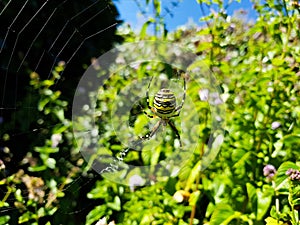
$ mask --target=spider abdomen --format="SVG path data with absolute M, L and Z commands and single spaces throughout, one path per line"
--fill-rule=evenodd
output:
M 153 101 L 154 106 L 157 111 L 157 113 L 162 115 L 165 117 L 168 115 L 173 113 L 176 107 L 176 99 L 174 93 L 172 92 L 168 89 L 162 89 L 155 95 L 154 99 L 154 103 Z

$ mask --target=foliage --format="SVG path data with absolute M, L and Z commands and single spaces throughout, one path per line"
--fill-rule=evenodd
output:
M 208 135 L 212 129 L 210 107 L 201 94 L 205 86 L 192 82 L 188 82 L 188 94 L 195 103 L 194 107 L 201 122 L 196 133 L 198 146 L 188 161 L 176 176 L 151 177 L 151 185 L 140 186 L 130 180 L 139 172 L 121 175 L 131 186 L 112 182 L 105 175 L 91 180 L 93 187 L 78 187 L 76 183 L 80 172 L 85 174 L 96 158 L 92 158 L 87 162 L 88 168 L 82 161 L 71 134 L 72 123 L 63 116 L 67 103 L 62 100 L 59 92 L 52 89 L 64 65 L 57 66 L 51 80 L 39 80 L 38 75 L 32 72 L 31 83 L 34 91 L 38 91 L 40 95 L 38 110 L 44 114 L 43 120 L 58 124 L 49 131 L 47 139 L 24 158 L 24 165 L 29 167 L 28 174 L 21 170 L 4 178 L 0 184 L 5 187 L 5 193 L 0 206 L 6 210 L 16 208 L 20 223 L 40 224 L 41 221 L 50 224 L 74 224 L 69 215 L 59 212 L 59 208 L 72 213 L 87 208 L 85 224 L 95 224 L 105 220 L 120 224 L 208 224 L 212 225 L 229 224 L 265 224 L 269 225 L 286 224 L 299 225 L 300 186 L 298 177 L 300 166 L 300 128 L 299 124 L 300 110 L 300 93 L 299 70 L 300 48 L 299 13 L 296 2 L 267 1 L 264 5 L 258 2 L 253 3 L 259 15 L 256 21 L 252 23 L 241 20 L 242 14 L 232 17 L 228 15 L 221 1 L 212 1 L 220 7 L 218 11 L 202 18 L 206 25 L 202 27 L 179 28 L 172 33 L 167 33 L 163 25 L 159 1 L 153 1 L 156 12 L 155 17 L 145 23 L 140 34 L 135 34 L 129 27 L 120 27 L 119 32 L 127 44 L 143 40 L 164 40 L 184 46 L 197 55 L 197 65 L 206 64 L 213 73 L 220 88 L 222 101 L 226 103 L 226 125 L 223 126 L 226 136 L 220 152 L 217 157 L 205 171 L 199 169 L 205 162 L 201 161 L 209 149 Z M 133 106 L 129 118 L 111 116 L 115 110 L 113 102 L 126 103 L 126 99 L 117 100 L 123 88 L 139 79 L 163 74 L 181 85 L 180 76 L 164 63 L 142 63 L 137 66 L 123 68 L 121 63 L 117 73 L 95 92 L 90 95 L 96 110 L 87 109 L 88 117 L 79 118 L 75 122 L 89 130 L 97 129 L 97 134 L 91 142 L 102 143 L 98 153 L 116 156 L 124 147 L 121 142 L 130 131 L 134 137 L 145 134 L 153 123 L 143 115 L 143 109 L 147 109 L 145 97 Z M 164 137 L 157 137 L 162 143 L 154 153 L 147 151 L 156 140 L 150 140 L 141 153 L 129 150 L 123 161 L 134 165 L 154 165 L 172 155 L 176 149 L 176 138 L 168 128 Z M 130 127 L 122 133 L 118 133 L 109 125 L 122 126 L 120 122 L 129 120 Z M 80 189 L 86 197 L 85 202 L 92 205 L 81 204 L 78 191 L 67 194 L 69 188 L 76 190 Z M 150 35 L 145 31 L 152 22 L 156 24 L 157 33 Z M 3 225 L 14 219 L 11 215 L 3 215 L 0 220 Z M 147 82 L 133 91 L 145 93 Z M 212 2 L 208 1 L 198 1 L 201 7 L 208 7 Z M 150 91 L 154 93 L 162 80 L 158 80 Z M 136 55 L 143 60 L 143 55 L 138 56 L 139 50 L 131 50 L 130 55 Z M 186 112 L 183 121 L 193 121 Z M 95 127 L 89 118 L 96 118 Z M 26 186 L 26 193 L 22 192 L 22 185 Z
M 68 103 L 60 99 L 61 97 L 61 92 L 53 88 L 58 79 L 60 79 L 60 74 L 63 70 L 64 64 L 62 63 L 57 66 L 53 72 L 53 76 L 48 80 L 41 80 L 38 74 L 34 72 L 31 73 L 31 84 L 34 90 L 32 94 L 40 96 L 37 117 L 38 123 L 43 124 L 56 123 L 51 128 L 49 133 L 43 133 L 48 137 L 41 146 L 35 146 L 33 150 L 28 152 L 18 167 L 18 171 L 8 176 L 1 180 L 1 186 L 4 186 L 2 190 L 6 192 L 1 202 L 1 212 L 13 212 L 1 217 L 2 224 L 7 224 L 7 220 L 11 224 L 39 224 L 44 223 L 51 224 L 49 221 L 55 221 L 59 218 L 58 210 L 65 204 L 69 204 L 78 192 L 71 196 L 64 187 L 81 171 L 78 165 L 80 162 L 79 154 L 74 147 L 75 145 L 72 134 L 71 125 L 71 121 L 65 118 L 65 112 Z M 6 171 L 5 162 L 2 161 L 2 174 L 5 175 Z M 6 147 L 6 161 L 10 161 L 9 149 Z M 20 211 L 17 217 L 15 211 Z M 72 220 L 68 220 L 72 224 Z

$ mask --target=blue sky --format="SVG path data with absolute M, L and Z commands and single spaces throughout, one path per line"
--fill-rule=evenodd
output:
M 166 14 L 165 19 L 167 25 L 167 29 L 170 31 L 174 30 L 179 26 L 184 25 L 192 21 L 197 24 L 200 24 L 199 19 L 202 15 L 200 8 L 196 0 L 181 0 L 177 6 L 173 7 L 170 0 L 162 0 L 163 6 L 167 6 L 173 14 L 173 17 L 164 10 L 162 11 Z M 114 0 L 114 2 L 117 7 L 120 14 L 120 19 L 124 20 L 124 22 L 130 24 L 134 30 L 139 30 L 146 20 L 146 18 L 141 14 L 136 2 L 144 3 L 146 0 Z M 241 0 L 241 3 L 235 2 L 231 3 L 227 10 L 229 14 L 233 14 L 234 10 L 245 9 L 248 13 L 247 19 L 256 19 L 256 15 L 252 8 L 252 3 L 248 0 Z M 147 9 L 144 6 L 143 9 Z

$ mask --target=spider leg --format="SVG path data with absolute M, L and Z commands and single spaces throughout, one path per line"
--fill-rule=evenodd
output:
M 153 80 L 153 76 L 152 76 L 148 85 L 146 93 L 147 105 L 148 109 L 150 109 L 152 113 L 153 112 L 155 115 L 156 109 L 154 107 L 150 106 L 149 92 L 152 80 Z M 157 116 L 153 115 L 149 115 L 146 111 L 143 110 L 144 114 L 148 117 L 150 118 L 154 118 Z
M 155 118 L 156 116 L 155 115 L 151 115 L 147 113 L 147 112 L 143 110 L 144 114 L 148 117 L 151 118 Z
M 149 118 L 155 118 L 158 116 L 148 114 L 143 108 L 141 104 L 139 102 L 138 105 L 141 111 L 143 111 L 144 114 Z M 149 106 L 148 105 L 148 109 L 150 107 L 151 111 L 151 112 L 155 113 L 155 111 L 154 107 Z
M 179 111 L 178 113 L 171 116 L 168 118 L 177 117 L 181 114 L 180 113 Z
M 149 90 L 151 85 L 152 79 L 153 81 L 153 76 L 152 76 L 148 85 L 146 93 L 147 102 L 148 110 L 149 108 L 152 112 L 153 111 L 152 107 L 150 105 L 149 94 Z
M 174 121 L 169 120 L 168 123 L 172 129 L 175 133 L 176 137 L 179 139 L 180 147 L 182 147 L 182 145 L 180 135 L 178 130 L 173 122 Z
M 162 120 L 159 120 L 152 129 L 150 133 L 146 134 L 144 137 L 141 137 L 142 140 L 149 140 L 157 131 L 161 125 L 162 124 Z
M 177 114 L 171 117 L 179 116 L 180 112 L 180 110 L 183 106 L 186 98 L 186 79 L 184 76 L 184 82 L 183 93 L 183 97 L 180 105 L 175 108 L 175 113 L 177 111 L 179 111 L 177 116 Z

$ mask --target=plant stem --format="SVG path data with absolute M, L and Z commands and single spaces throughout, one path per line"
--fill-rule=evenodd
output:
M 291 215 L 292 219 L 292 224 L 295 225 L 299 225 L 297 222 L 296 218 L 295 213 L 294 205 L 292 201 L 292 189 L 290 186 L 289 191 L 289 193 L 288 200 L 291 207 L 291 213 L 292 211 Z

